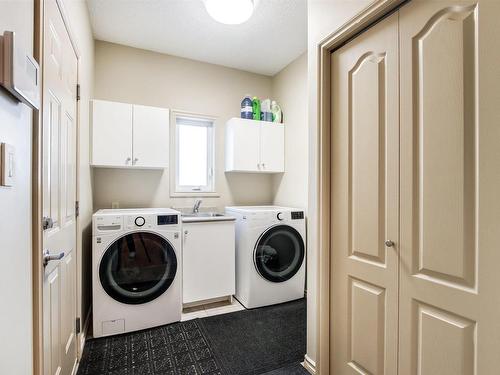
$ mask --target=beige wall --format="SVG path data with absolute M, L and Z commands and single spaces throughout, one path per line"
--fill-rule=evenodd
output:
M 78 77 L 81 88 L 80 94 L 81 98 L 79 108 L 79 190 L 80 213 L 77 244 L 78 256 L 77 260 L 79 265 L 78 270 L 78 313 L 84 323 L 90 309 L 91 285 L 91 218 L 93 211 L 91 172 L 89 165 L 89 136 L 90 132 L 89 125 L 89 102 L 93 95 L 94 73 L 94 42 L 86 3 L 82 0 L 64 0 L 72 30 L 77 43 L 80 55 Z
M 0 374 L 32 374 L 32 306 L 31 249 L 31 172 L 32 110 L 12 99 L 10 95 L 0 88 L 0 142 L 5 142 L 14 146 L 16 155 L 15 164 L 15 185 L 11 187 L 0 187 L 0 254 L 2 261 L 0 278 Z M 19 42 L 23 43 L 29 54 L 33 49 L 33 1 L 29 0 L 17 1 L 0 1 L 0 32 L 7 30 L 15 31 Z
M 272 78 L 272 98 L 278 101 L 284 113 L 285 131 L 285 167 L 286 173 L 273 176 L 273 193 L 275 205 L 294 207 L 306 209 L 308 202 L 308 146 L 307 141 L 308 137 L 307 114 L 307 54 L 305 52 Z
M 99 99 L 169 108 L 216 116 L 216 185 L 221 198 L 204 198 L 203 206 L 223 209 L 225 205 L 236 204 L 272 204 L 272 177 L 267 175 L 247 174 L 224 174 L 224 124 L 230 118 L 239 116 L 240 103 L 245 94 L 251 94 L 263 98 L 271 97 L 271 77 L 264 76 L 219 66 L 109 43 L 97 41 L 95 48 L 96 67 L 95 74 L 95 98 Z M 94 171 L 94 209 L 110 207 L 112 202 L 119 202 L 121 207 L 141 207 L 160 206 L 188 207 L 193 204 L 194 198 L 170 198 L 169 170 L 160 171 L 113 169 L 95 169 Z
M 373 1 L 371 0 L 308 0 L 308 98 L 309 148 L 309 176 L 308 235 L 308 275 L 317 275 L 317 222 L 316 218 L 317 208 L 318 187 L 316 182 L 318 174 L 317 141 L 318 131 L 318 117 L 317 108 L 318 104 L 317 85 L 318 74 L 317 69 L 318 44 L 323 39 L 348 21 Z M 307 327 L 308 331 L 307 346 L 307 355 L 312 361 L 316 361 L 317 354 L 316 345 L 317 338 L 316 305 L 317 277 L 308 277 L 308 309 L 307 313 L 308 319 Z

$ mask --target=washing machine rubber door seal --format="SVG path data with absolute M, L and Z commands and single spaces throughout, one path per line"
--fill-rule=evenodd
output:
M 117 238 L 105 251 L 99 265 L 99 277 L 101 285 L 108 295 L 117 301 L 127 304 L 143 304 L 154 300 L 168 290 L 175 278 L 177 271 L 177 258 L 173 246 L 168 240 L 156 233 L 145 231 L 136 231 Z
M 286 281 L 292 278 L 299 270 L 303 263 L 305 255 L 305 247 L 303 239 L 299 232 L 293 227 L 286 225 L 276 225 L 266 230 L 259 238 L 256 243 L 254 251 L 254 264 L 258 273 L 264 278 L 269 281 L 277 283 Z

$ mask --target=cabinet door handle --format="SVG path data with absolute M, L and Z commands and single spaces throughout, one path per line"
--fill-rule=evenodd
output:
M 265 163 L 262 163 L 262 168 L 265 169 Z
M 133 163 L 134 166 L 138 161 L 139 159 L 138 158 L 134 158 Z
M 128 164 L 131 160 L 131 159 L 129 156 L 127 159 L 126 157 L 125 164 Z

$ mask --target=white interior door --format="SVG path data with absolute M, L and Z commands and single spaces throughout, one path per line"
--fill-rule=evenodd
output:
M 398 75 L 398 14 L 393 14 L 332 54 L 332 93 L 331 168 L 332 172 L 331 189 L 331 312 L 331 373 L 336 375 L 351 374 L 397 374 L 398 328 L 398 270 L 399 266 L 398 243 L 399 130 Z M 394 241 L 386 247 L 385 241 Z
M 135 105 L 133 107 L 133 156 L 132 165 L 140 167 L 161 168 L 166 168 L 168 164 L 169 154 L 169 109 Z
M 499 27 L 500 2 L 495 0 L 461 1 L 457 0 L 423 1 L 415 0 L 400 9 L 401 83 L 401 226 L 400 359 L 399 374 L 451 375 L 496 374 L 500 373 L 500 291 L 500 200 L 498 196 L 500 189 L 500 78 Z
M 51 227 L 44 230 L 43 243 L 44 252 L 48 252 L 46 259 L 55 259 L 47 262 L 44 270 L 43 289 L 43 330 L 44 352 L 44 375 L 60 375 L 71 374 L 75 366 L 77 357 L 75 324 L 76 314 L 76 224 L 75 210 L 76 190 L 76 138 L 77 134 L 76 107 L 77 59 L 60 12 L 55 0 L 46 0 L 44 4 L 43 97 L 43 216 L 53 222 Z

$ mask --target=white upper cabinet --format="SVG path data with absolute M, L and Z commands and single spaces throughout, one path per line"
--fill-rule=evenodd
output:
M 133 107 L 133 165 L 137 167 L 162 168 L 167 167 L 169 154 L 168 152 L 169 138 L 169 109 L 150 107 L 135 105 Z
M 133 107 L 129 104 L 110 102 L 95 100 L 92 103 L 92 164 L 98 166 L 127 166 L 132 164 Z
M 276 124 L 267 122 L 263 122 L 261 127 L 260 136 L 260 150 L 261 168 L 263 172 L 275 173 L 284 172 L 284 128 L 283 124 Z
M 166 168 L 168 164 L 169 150 L 169 110 L 167 109 L 97 100 L 92 100 L 92 166 L 124 168 L 128 167 L 141 168 Z
M 284 125 L 270 122 L 234 118 L 229 120 L 226 126 L 226 172 L 242 172 L 279 173 L 284 172 Z

